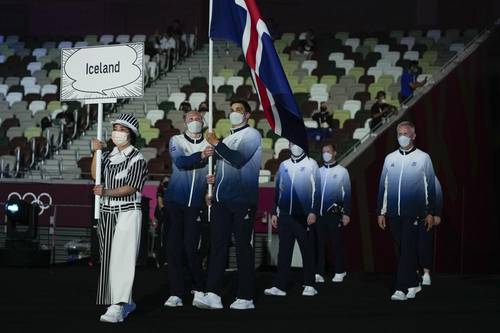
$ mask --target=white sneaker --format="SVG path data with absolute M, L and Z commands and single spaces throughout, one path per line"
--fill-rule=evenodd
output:
M 124 319 L 123 314 L 123 307 L 120 305 L 115 304 L 108 307 L 106 313 L 102 315 L 101 314 L 100 321 L 104 322 L 113 323 L 123 322 Z
M 190 292 L 195 296 L 193 296 L 193 300 L 192 305 L 195 306 L 195 302 L 198 302 L 201 297 L 203 297 L 204 293 L 200 291 L 199 291 L 194 290 Z
M 204 294 L 196 299 L 193 300 L 193 305 L 198 308 L 203 309 L 222 309 L 223 307 L 220 296 L 214 293 L 209 292 L 209 293 Z
M 341 273 L 336 273 L 332 279 L 332 282 L 336 283 L 340 283 L 344 281 L 343 280 L 347 274 L 348 273 L 345 272 Z
M 286 292 L 276 287 L 271 287 L 273 288 L 266 289 L 264 290 L 264 294 L 270 296 L 286 296 Z
M 253 301 L 253 300 L 238 299 L 238 297 L 235 302 L 234 302 L 230 305 L 230 309 L 245 310 L 251 309 L 255 309 L 255 307 Z
M 123 312 L 122 314 L 124 320 L 130 313 L 131 313 L 136 309 L 136 305 L 133 301 L 130 303 L 124 304 L 123 307 Z
M 391 300 L 396 301 L 406 301 L 407 299 L 407 297 L 402 291 L 398 290 L 397 291 L 396 290 L 392 296 L 391 295 Z
M 176 296 L 171 296 L 165 301 L 164 306 L 171 307 L 179 307 L 183 306 L 182 300 L 178 297 Z
M 310 286 L 304 286 L 304 289 L 302 293 L 303 296 L 314 296 L 318 294 L 318 292 L 314 287 Z
M 422 278 L 422 285 L 429 286 L 431 285 L 431 277 L 429 273 L 425 273 Z
M 415 298 L 417 293 L 421 291 L 421 286 L 417 286 L 417 287 L 408 288 L 408 293 L 406 295 L 407 298 L 410 299 L 411 299 Z
M 318 283 L 324 283 L 324 279 L 322 275 L 319 274 L 315 274 L 315 282 Z

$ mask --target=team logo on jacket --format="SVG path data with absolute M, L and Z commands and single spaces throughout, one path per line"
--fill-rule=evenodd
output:
M 337 178 L 337 174 L 335 174 L 334 173 L 333 178 Z
M 300 172 L 303 172 L 305 169 L 305 167 L 301 167 L 300 170 Z
M 414 161 L 411 165 L 414 167 L 417 165 L 417 162 Z
M 393 162 L 390 166 L 390 167 L 394 167 L 394 163 Z

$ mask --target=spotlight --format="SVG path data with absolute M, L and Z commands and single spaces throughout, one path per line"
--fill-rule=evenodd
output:
M 38 213 L 40 209 L 37 204 L 27 202 L 17 197 L 11 197 L 4 205 L 4 209 L 7 225 L 7 232 L 4 249 L 0 249 L 0 257 L 2 264 L 13 266 L 43 266 L 48 265 L 50 258 L 50 250 L 44 250 L 40 248 L 38 236 Z

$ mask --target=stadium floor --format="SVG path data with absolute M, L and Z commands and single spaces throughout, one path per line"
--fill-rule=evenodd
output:
M 227 287 L 223 293 L 224 310 L 216 311 L 200 310 L 192 307 L 187 299 L 183 308 L 170 309 L 162 306 L 169 293 L 166 278 L 166 268 L 138 267 L 134 292 L 137 309 L 124 323 L 113 325 L 99 322 L 99 317 L 104 311 L 104 306 L 94 306 L 98 269 L 80 265 L 63 265 L 50 268 L 1 268 L 0 319 L 0 331 L 5 332 L 122 332 L 298 332 L 319 330 L 356 332 L 432 332 L 436 331 L 473 332 L 500 332 L 500 275 L 474 276 L 438 275 L 433 277 L 433 286 L 424 289 L 415 300 L 399 303 L 389 301 L 392 277 L 386 274 L 351 273 L 341 285 L 325 284 L 318 287 L 319 295 L 315 297 L 301 297 L 301 272 L 294 270 L 291 277 L 295 281 L 286 297 L 278 298 L 263 295 L 263 289 L 271 285 L 273 272 L 269 269 L 257 271 L 257 285 L 256 310 L 240 312 L 227 309 L 234 298 L 234 291 L 231 282 L 236 275 L 232 272 L 226 273 Z

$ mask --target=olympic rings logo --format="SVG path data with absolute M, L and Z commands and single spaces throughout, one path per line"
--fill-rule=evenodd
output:
M 49 194 L 44 192 L 39 194 L 37 197 L 33 192 L 28 192 L 21 196 L 18 192 L 11 192 L 8 196 L 7 200 L 8 200 L 12 197 L 17 197 L 21 200 L 24 200 L 31 203 L 32 204 L 37 204 L 40 209 L 39 211 L 39 215 L 42 215 L 45 210 L 49 208 L 52 204 L 52 198 Z M 31 200 L 30 202 L 28 199 L 29 197 Z

